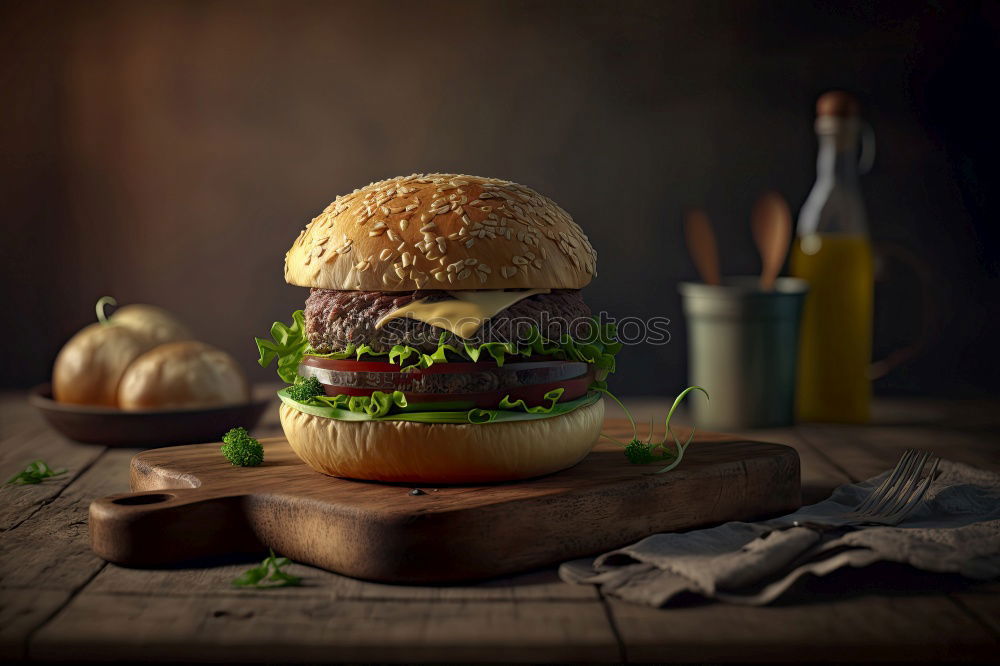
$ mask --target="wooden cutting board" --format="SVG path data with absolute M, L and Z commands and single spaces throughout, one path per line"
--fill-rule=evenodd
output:
M 655 465 L 639 466 L 627 462 L 619 445 L 599 443 L 584 461 L 569 470 L 528 481 L 472 486 L 422 487 L 423 494 L 411 495 L 412 486 L 336 479 L 314 472 L 298 459 L 283 438 L 264 439 L 265 463 L 255 468 L 234 468 L 222 457 L 217 444 L 179 446 L 141 452 L 131 460 L 131 492 L 98 500 L 89 507 L 92 549 L 103 558 L 123 565 L 156 566 L 196 562 L 217 557 L 260 553 L 269 547 L 285 557 L 355 577 L 388 582 L 422 583 L 480 579 L 516 572 L 610 550 L 654 533 L 787 513 L 800 505 L 799 459 L 794 449 L 782 445 L 741 440 L 726 435 L 699 433 L 678 469 L 654 475 Z M 608 420 L 603 432 L 626 437 L 632 432 L 625 421 Z

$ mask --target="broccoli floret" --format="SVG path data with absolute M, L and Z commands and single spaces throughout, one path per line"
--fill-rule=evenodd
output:
M 287 395 L 294 400 L 301 402 L 305 402 L 314 397 L 324 394 L 324 390 L 322 385 L 316 377 L 309 377 L 298 382 L 288 389 Z
M 625 445 L 624 454 L 632 464 L 647 464 L 657 459 L 652 452 L 655 445 L 650 443 L 642 442 L 637 439 L 633 439 Z
M 262 463 L 264 456 L 263 448 L 257 439 L 251 437 L 244 427 L 236 427 L 227 432 L 222 439 L 224 443 L 221 449 L 224 456 L 235 466 L 256 466 Z

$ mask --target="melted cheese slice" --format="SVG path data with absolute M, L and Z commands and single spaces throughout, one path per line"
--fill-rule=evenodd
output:
M 521 291 L 486 290 L 462 291 L 448 291 L 452 299 L 428 303 L 423 299 L 412 302 L 382 317 L 376 324 L 376 329 L 380 328 L 388 321 L 402 317 L 409 317 L 449 331 L 462 338 L 471 338 L 482 326 L 486 320 L 521 300 L 536 294 L 549 293 L 551 289 L 533 289 Z

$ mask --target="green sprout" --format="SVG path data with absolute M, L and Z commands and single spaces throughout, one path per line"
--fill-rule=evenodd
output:
M 665 419 L 665 434 L 663 440 L 653 443 L 653 424 L 651 419 L 649 436 L 646 442 L 639 440 L 636 421 L 622 401 L 605 388 L 594 388 L 610 397 L 623 409 L 633 428 L 633 437 L 627 442 L 622 442 L 603 434 L 601 436 L 623 446 L 625 455 L 632 464 L 648 464 L 653 462 L 670 461 L 667 465 L 655 473 L 664 473 L 672 470 L 679 465 L 687 448 L 693 440 L 696 428 L 692 427 L 691 433 L 685 442 L 681 442 L 671 429 L 670 422 L 677 408 L 688 394 L 696 390 L 700 391 L 708 397 L 708 392 L 698 386 L 691 386 L 682 391 L 676 398 Z M 672 449 L 667 446 L 668 439 L 672 439 L 674 445 Z
M 263 448 L 257 439 L 251 437 L 244 427 L 234 427 L 221 438 L 224 443 L 221 449 L 224 456 L 235 466 L 256 466 L 262 463 L 264 456 Z
M 272 588 L 291 586 L 299 586 L 302 578 L 283 572 L 281 568 L 291 563 L 289 559 L 284 557 L 278 558 L 270 548 L 270 555 L 261 562 L 261 564 L 248 570 L 232 581 L 232 586 L 237 587 Z

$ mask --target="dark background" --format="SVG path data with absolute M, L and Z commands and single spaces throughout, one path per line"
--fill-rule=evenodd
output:
M 505 177 L 554 197 L 585 228 L 599 253 L 599 276 L 586 292 L 591 307 L 623 316 L 667 316 L 673 320 L 671 345 L 625 349 L 616 386 L 625 394 L 674 393 L 684 381 L 684 330 L 675 283 L 695 276 L 682 243 L 681 218 L 685 205 L 707 206 L 720 233 L 725 273 L 754 272 L 759 269 L 748 228 L 748 210 L 762 189 L 778 188 L 797 212 L 814 179 L 813 104 L 822 91 L 840 87 L 857 93 L 878 137 L 878 162 L 863 182 L 873 238 L 908 248 L 934 275 L 936 339 L 924 354 L 878 383 L 881 391 L 975 396 L 996 389 L 1000 311 L 996 139 L 1000 5 L 994 2 L 696 2 L 5 2 L 0 7 L 0 187 L 3 233 L 0 239 L 0 315 L 6 352 L 1 385 L 19 387 L 45 380 L 60 344 L 93 317 L 93 302 L 101 295 L 161 305 L 178 313 L 207 341 L 231 351 L 258 380 L 274 376 L 256 366 L 252 338 L 301 305 L 307 293 L 282 281 L 282 256 L 302 226 L 338 194 L 383 177 L 436 170 Z M 920 326 L 920 290 L 909 267 L 890 265 L 891 281 L 877 287 L 876 353 L 883 353 L 914 338 Z

